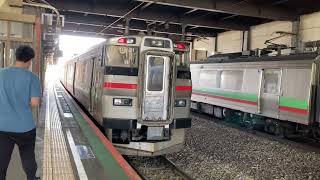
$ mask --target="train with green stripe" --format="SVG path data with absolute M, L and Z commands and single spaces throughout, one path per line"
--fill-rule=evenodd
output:
M 185 55 L 190 52 L 184 44 L 174 44 L 170 39 L 158 37 L 144 36 L 128 36 L 126 37 L 114 37 L 92 48 L 85 53 L 78 56 L 67 62 L 64 67 L 64 74 L 61 81 L 64 86 L 69 92 L 92 116 L 104 131 L 107 137 L 120 152 L 125 155 L 144 156 L 154 156 L 166 154 L 179 151 L 184 147 L 185 129 L 191 127 L 190 108 L 191 88 L 191 77 L 188 59 Z
M 261 128 L 270 133 L 282 136 L 289 136 L 301 132 L 315 135 L 319 135 L 319 122 L 320 90 L 319 86 L 320 78 L 320 68 L 319 64 L 320 60 L 316 53 L 306 53 L 302 54 L 298 54 L 278 56 L 263 56 L 259 57 L 241 56 L 236 56 L 235 54 L 210 56 L 206 61 L 196 61 L 191 63 L 192 82 L 193 84 L 191 109 L 214 115 L 219 118 L 237 122 L 250 128 Z

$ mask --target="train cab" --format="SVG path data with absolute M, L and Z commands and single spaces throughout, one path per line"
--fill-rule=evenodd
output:
M 181 59 L 179 55 L 184 58 L 187 51 L 178 48 L 181 53 L 175 53 L 174 48 L 175 46 L 170 39 L 166 38 L 146 36 L 128 36 L 126 37 L 118 37 L 112 38 L 70 61 L 66 64 L 65 73 L 65 86 L 74 96 L 91 114 L 104 130 L 107 137 L 118 149 L 122 154 L 129 155 L 154 156 L 179 151 L 184 145 L 185 129 L 191 127 L 190 108 L 191 88 L 191 79 L 188 58 Z M 68 78 L 74 74 L 74 78 Z

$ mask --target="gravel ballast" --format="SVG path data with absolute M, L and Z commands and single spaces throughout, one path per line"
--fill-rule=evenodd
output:
M 184 149 L 177 153 L 167 155 L 167 158 L 171 160 L 184 171 L 196 179 L 201 179 L 205 180 L 210 179 L 320 179 L 320 153 L 314 149 L 301 146 L 297 146 L 270 138 L 253 134 L 230 126 L 219 122 L 219 120 L 208 120 L 209 116 L 205 119 L 197 114 L 193 114 L 193 121 L 191 129 L 186 130 L 186 144 Z
M 175 165 L 174 165 L 162 156 L 152 157 L 137 157 L 127 156 L 126 158 L 128 162 L 132 165 L 138 173 L 144 177 L 142 178 L 153 180 L 182 180 L 185 178 L 189 179 L 189 176 L 186 177 L 180 174 Z

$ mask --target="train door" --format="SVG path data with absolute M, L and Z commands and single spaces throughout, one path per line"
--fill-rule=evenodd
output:
M 170 58 L 166 56 L 147 55 L 146 59 L 145 70 L 145 87 L 143 101 L 143 108 L 142 119 L 148 121 L 167 120 L 169 116 L 168 112 L 169 104 L 169 92 L 170 84 L 169 86 L 170 66 Z
M 103 76 L 101 64 L 101 58 L 94 58 L 93 61 L 92 85 L 90 86 L 92 87 L 91 92 L 91 104 L 90 111 L 94 118 L 99 121 L 101 118 L 102 120 L 101 104 L 102 90 Z
M 279 114 L 279 102 L 281 91 L 280 86 L 281 88 L 281 79 L 282 71 L 279 69 L 264 69 L 266 70 L 262 70 L 262 77 L 261 96 L 261 100 L 260 109 L 262 114 L 266 116 L 274 118 L 278 118 Z

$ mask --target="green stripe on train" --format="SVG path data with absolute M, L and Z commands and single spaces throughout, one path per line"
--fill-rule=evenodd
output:
M 258 100 L 258 96 L 254 94 L 245 93 L 237 92 L 233 92 L 227 91 L 217 90 L 206 88 L 193 88 L 193 92 L 204 93 L 216 96 L 220 96 L 230 98 L 244 100 L 248 101 L 257 102 Z
M 193 88 L 193 92 L 200 93 L 202 93 L 211 95 L 224 97 L 236 99 L 245 100 L 255 102 L 259 101 L 258 100 L 258 96 L 254 94 L 238 92 L 234 92 L 228 91 L 218 90 L 206 88 Z M 308 101 L 303 100 L 299 100 L 291 98 L 285 97 L 280 97 L 280 106 L 282 106 L 300 109 L 308 109 Z
M 280 106 L 293 107 L 291 108 L 303 109 L 307 110 L 309 106 L 308 103 L 308 101 L 301 100 L 297 100 L 292 98 L 282 97 L 280 97 Z

